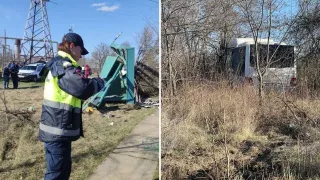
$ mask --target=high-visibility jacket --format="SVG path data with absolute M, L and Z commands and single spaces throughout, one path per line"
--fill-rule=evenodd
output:
M 44 142 L 69 141 L 74 141 L 83 136 L 82 123 L 82 104 L 81 100 L 85 100 L 99 91 L 104 87 L 104 81 L 98 78 L 86 79 L 82 78 L 80 74 L 78 73 L 80 68 L 75 60 L 68 54 L 62 51 L 59 51 L 57 56 L 47 63 L 46 67 L 49 71 L 45 81 L 44 90 L 44 98 L 42 107 L 42 111 L 39 129 L 39 139 Z

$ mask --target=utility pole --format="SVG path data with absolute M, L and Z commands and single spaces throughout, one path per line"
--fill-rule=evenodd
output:
M 5 36 L 4 41 L 3 54 L 3 58 L 5 62 L 6 60 L 6 31 L 4 28 L 4 38 Z

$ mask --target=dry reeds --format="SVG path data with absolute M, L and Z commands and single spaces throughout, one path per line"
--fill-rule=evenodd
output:
M 314 124 L 320 108 L 318 100 L 302 100 L 287 94 L 267 93 L 260 106 L 256 88 L 249 86 L 240 86 L 232 87 L 225 82 L 213 83 L 187 85 L 181 88 L 177 96 L 171 97 L 164 95 L 162 101 L 162 179 L 176 179 L 200 177 L 210 179 L 245 179 L 249 178 L 266 179 L 274 177 L 296 176 L 309 177 L 318 177 L 318 172 L 314 171 L 306 176 L 294 163 L 300 164 L 293 158 L 287 158 L 298 154 L 305 159 L 307 155 L 295 150 L 299 139 L 301 149 L 308 147 L 310 143 L 320 140 L 317 135 L 320 129 Z M 308 169 L 307 165 L 302 165 Z

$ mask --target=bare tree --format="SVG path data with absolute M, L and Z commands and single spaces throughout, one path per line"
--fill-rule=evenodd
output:
M 92 62 L 96 64 L 98 68 L 97 71 L 101 73 L 102 67 L 108 55 L 112 55 L 111 49 L 108 45 L 104 43 L 100 43 L 97 47 L 96 45 L 94 52 L 92 54 Z
M 302 12 L 297 18 L 296 23 L 290 31 L 292 41 L 298 49 L 299 67 L 298 71 L 299 75 L 299 80 L 302 85 L 307 87 L 311 91 L 317 93 L 320 86 L 319 79 L 320 74 L 319 73 L 320 65 L 319 61 L 320 55 L 320 45 L 319 41 L 320 37 L 320 21 L 319 23 L 320 15 L 320 11 L 319 7 L 320 1 L 316 0 L 317 1 L 302 1 L 299 7 Z
M 175 0 L 169 1 L 162 1 L 162 21 L 161 25 L 162 31 L 161 37 L 162 55 L 162 77 L 164 89 L 168 89 L 174 95 L 177 85 L 191 81 L 198 81 L 202 79 L 216 79 L 220 77 L 218 73 L 223 73 L 227 69 L 226 55 L 226 46 L 228 41 L 233 37 L 239 35 L 243 31 L 237 26 L 243 21 L 240 16 L 236 13 L 235 6 L 235 0 L 230 0 L 226 1 L 220 0 L 193 0 L 188 2 Z
M 275 57 L 280 46 L 278 46 L 271 54 L 270 46 L 271 36 L 277 36 L 280 44 L 288 37 L 289 31 L 296 22 L 296 17 L 302 12 L 298 11 L 290 20 L 284 18 L 280 19 L 277 17 L 281 17 L 284 14 L 283 9 L 284 5 L 283 1 L 271 0 L 259 0 L 255 1 L 242 1 L 238 3 L 240 10 L 239 14 L 241 14 L 246 20 L 246 24 L 251 33 L 251 34 L 254 39 L 254 46 L 252 55 L 254 59 L 254 63 L 255 69 L 258 75 L 259 87 L 259 96 L 261 100 L 263 97 L 264 81 L 264 77 L 269 67 L 276 62 L 280 60 Z M 259 40 L 261 38 L 267 39 L 267 47 L 266 52 L 262 50 Z M 282 30 L 279 33 L 279 28 Z
M 137 61 L 144 63 L 149 66 L 155 68 L 153 69 L 158 69 L 158 64 L 159 46 L 158 47 L 159 40 L 157 34 L 151 26 L 145 26 L 141 34 L 138 35 L 138 46 L 139 46 L 138 50 Z

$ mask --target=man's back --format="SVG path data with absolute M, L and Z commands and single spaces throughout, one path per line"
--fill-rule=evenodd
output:
M 8 66 L 4 67 L 3 72 L 4 77 L 5 76 L 9 76 L 10 74 L 9 68 L 7 67 Z
M 15 64 L 10 64 L 9 69 L 10 72 L 16 74 L 18 73 L 19 69 L 19 67 Z

